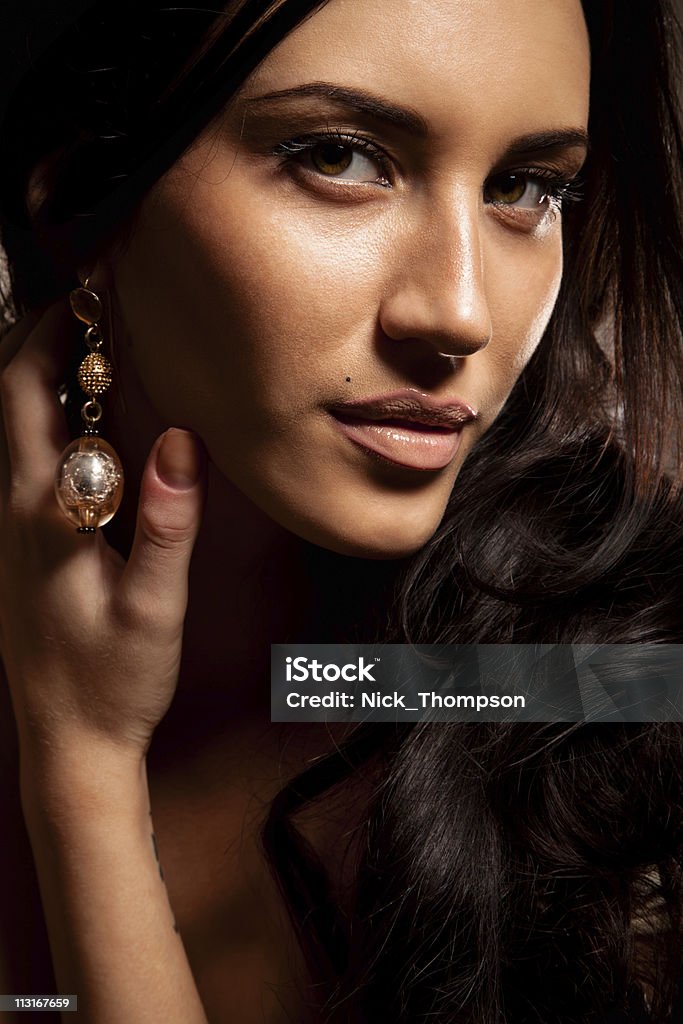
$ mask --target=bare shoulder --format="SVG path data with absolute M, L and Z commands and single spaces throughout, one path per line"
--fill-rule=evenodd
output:
M 3 666 L 0 657 L 0 836 L 0 908 L 0 992 L 19 994 L 48 994 L 53 991 L 54 983 L 39 891 L 34 869 L 31 849 L 22 814 L 19 791 L 18 746 L 10 698 Z M 3 1024 L 25 1024 L 26 1014 L 2 1014 Z

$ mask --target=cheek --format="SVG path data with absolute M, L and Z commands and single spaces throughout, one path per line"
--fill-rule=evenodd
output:
M 200 397 L 205 428 L 218 411 L 224 420 L 226 389 L 242 415 L 255 420 L 259 413 L 264 429 L 273 429 L 267 413 L 292 420 L 319 388 L 338 387 L 354 358 L 353 338 L 373 336 L 367 326 L 376 315 L 377 274 L 382 246 L 377 230 L 363 229 L 351 218 L 335 218 L 328 230 L 321 230 L 319 215 L 308 225 L 305 211 L 297 218 L 281 203 L 239 201 L 239 181 L 232 181 L 229 196 L 218 187 L 196 187 L 191 205 L 171 193 L 164 197 L 161 239 L 165 240 L 163 259 L 145 243 L 132 259 L 137 277 L 146 281 L 146 302 L 160 312 L 156 323 L 133 324 L 133 334 L 147 337 L 147 329 L 162 339 L 167 365 L 184 367 L 184 397 L 195 407 Z M 178 413 L 178 395 L 170 378 L 166 390 L 158 383 L 155 390 L 166 411 Z M 152 370 L 149 344 L 139 356 L 141 375 L 147 377 Z M 195 339 L 189 352 L 187 339 Z
M 496 389 L 496 405 L 500 408 L 543 337 L 554 308 L 560 288 L 563 267 L 561 226 L 558 222 L 550 235 L 537 242 L 533 239 L 526 240 L 524 248 L 520 245 L 516 252 L 492 262 L 489 290 L 493 328 L 492 341 L 486 351 L 493 369 L 488 379 Z
M 216 237 L 201 230 L 188 232 L 196 245 L 196 266 L 202 264 L 208 287 L 213 282 L 224 303 L 236 318 L 235 325 L 243 335 L 249 335 L 254 342 L 248 348 L 255 361 L 282 354 L 288 358 L 306 357 L 311 343 L 317 353 L 323 355 L 343 345 L 352 311 L 348 298 L 353 295 L 353 309 L 363 308 L 372 288 L 367 249 L 361 246 L 353 232 L 326 235 L 301 222 L 294 223 L 291 215 L 279 219 L 255 210 L 252 215 L 243 216 L 224 226 Z M 275 342 L 274 352 L 263 342 L 269 338 Z

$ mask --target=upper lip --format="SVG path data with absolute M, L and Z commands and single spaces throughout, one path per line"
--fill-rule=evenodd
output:
M 372 420 L 396 419 L 406 423 L 412 422 L 431 426 L 457 428 L 477 417 L 477 411 L 461 399 L 455 397 L 439 400 L 428 394 L 410 389 L 403 389 L 389 394 L 338 403 L 330 407 L 332 412 Z

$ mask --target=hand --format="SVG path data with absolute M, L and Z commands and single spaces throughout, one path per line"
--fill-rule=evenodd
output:
M 70 439 L 57 394 L 74 336 L 73 317 L 65 301 L 28 316 L 0 341 L 0 395 L 4 432 L 0 429 L 0 642 L 22 749 L 50 749 L 82 739 L 104 740 L 143 758 L 154 730 L 170 705 L 177 682 L 187 598 L 188 564 L 201 521 L 206 479 L 204 449 L 191 432 L 171 429 L 156 440 L 142 476 L 134 542 L 127 562 L 108 545 L 102 533 L 79 535 L 57 506 L 53 486 L 56 464 Z

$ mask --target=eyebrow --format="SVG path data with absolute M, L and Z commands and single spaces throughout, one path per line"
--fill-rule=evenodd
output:
M 559 128 L 530 133 L 519 137 L 512 142 L 507 148 L 504 155 L 505 159 L 519 156 L 531 152 L 539 152 L 550 149 L 581 147 L 588 151 L 590 147 L 589 135 L 585 130 L 578 128 Z
M 430 130 L 427 120 L 413 108 L 391 104 L 377 96 L 358 88 L 340 86 L 322 82 L 313 82 L 286 89 L 267 93 L 247 100 L 248 106 L 269 101 L 312 97 L 326 99 L 372 117 L 421 138 L 427 137 Z M 589 148 L 589 137 L 587 132 L 580 128 L 558 128 L 529 133 L 519 137 L 511 142 L 503 155 L 502 159 L 507 159 L 530 153 L 544 150 L 577 147 Z
M 424 137 L 428 134 L 429 128 L 425 119 L 416 111 L 410 108 L 391 104 L 361 89 L 339 86 L 321 82 L 311 82 L 303 85 L 261 95 L 247 100 L 249 105 L 265 101 L 304 97 L 323 98 L 368 115 L 411 133 Z

